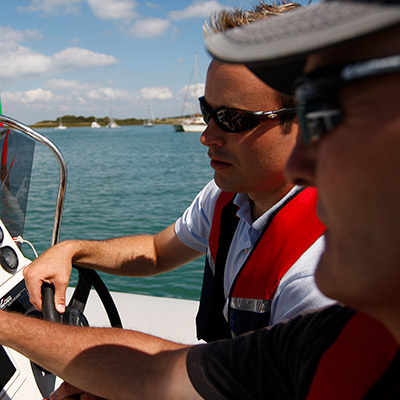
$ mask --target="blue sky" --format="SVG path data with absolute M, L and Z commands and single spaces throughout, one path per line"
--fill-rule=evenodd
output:
M 186 92 L 194 66 L 195 54 L 198 60 L 198 83 L 204 85 L 206 70 L 211 58 L 205 50 L 202 29 L 203 22 L 212 12 L 231 7 L 251 8 L 258 1 L 240 0 L 153 0 L 149 1 L 135 0 L 4 0 L 2 4 L 2 17 L 0 21 L 0 84 L 3 113 L 28 124 L 69 114 L 88 116 L 103 117 L 112 113 L 115 118 L 148 118 L 150 101 L 156 117 L 176 116 L 181 114 Z M 192 111 L 188 107 L 184 113 Z

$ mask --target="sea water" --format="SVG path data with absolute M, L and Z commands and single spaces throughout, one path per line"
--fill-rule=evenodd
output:
M 175 132 L 171 125 L 156 125 L 151 128 L 140 126 L 128 126 L 115 129 L 69 128 L 65 130 L 43 129 L 39 131 L 55 143 L 66 159 L 68 170 L 67 188 L 60 236 L 60 240 L 71 239 L 91 239 L 98 240 L 128 235 L 145 234 L 155 234 L 176 221 L 206 183 L 212 179 L 213 172 L 209 165 L 206 148 L 200 144 L 200 133 Z M 59 169 L 54 157 L 43 145 L 37 144 L 35 153 L 24 238 L 32 242 L 39 254 L 50 246 L 58 184 Z M 140 278 L 122 277 L 101 273 L 103 279 L 110 290 L 167 297 L 198 299 L 200 294 L 205 256 L 168 273 L 152 277 Z M 76 283 L 76 272 L 72 277 L 71 284 Z M 24 253 L 29 253 L 29 248 L 24 244 Z

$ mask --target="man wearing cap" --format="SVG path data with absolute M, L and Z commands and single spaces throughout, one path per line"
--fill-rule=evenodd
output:
M 45 355 L 26 337 L 25 317 L 0 313 L 0 342 L 14 347 L 77 386 L 109 398 L 207 399 L 300 398 L 316 399 L 399 398 L 400 288 L 399 203 L 398 172 L 400 168 L 400 116 L 398 110 L 400 99 L 400 5 L 398 1 L 327 0 L 266 23 L 261 22 L 209 38 L 207 45 L 213 56 L 226 60 L 245 63 L 261 77 L 264 70 L 291 70 L 291 75 L 274 83 L 276 88 L 289 93 L 294 87 L 302 133 L 287 166 L 287 175 L 293 182 L 315 186 L 319 189 L 318 214 L 327 226 L 326 248 L 316 272 L 316 282 L 323 292 L 344 303 L 296 317 L 288 321 L 231 339 L 191 347 L 187 347 L 132 332 L 109 329 L 105 332 L 90 328 L 54 327 L 42 321 L 31 320 L 28 324 L 40 342 L 45 340 L 44 328 L 54 335 Z M 57 353 L 56 339 L 64 341 L 64 334 L 73 345 L 66 355 Z M 93 336 L 94 346 L 76 349 L 81 334 Z M 114 366 L 112 373 L 101 368 L 101 359 Z M 66 398 L 68 387 L 64 388 L 55 398 Z M 305 40 L 303 48 L 292 45 L 290 38 L 300 43 Z M 125 387 L 117 387 L 123 380 Z
M 226 61 L 244 63 L 263 80 L 276 89 L 288 94 L 294 91 L 302 134 L 287 164 L 287 176 L 292 183 L 316 186 L 318 190 L 317 214 L 327 226 L 326 247 L 316 271 L 316 283 L 325 294 L 340 301 L 348 307 L 333 306 L 319 312 L 301 316 L 267 330 L 261 330 L 231 342 L 218 342 L 210 346 L 190 349 L 188 357 L 188 370 L 191 381 L 203 397 L 210 398 L 215 391 L 223 398 L 394 398 L 399 398 L 400 289 L 399 246 L 400 191 L 397 184 L 400 165 L 400 1 L 327 1 L 271 20 L 211 37 L 207 44 L 212 56 Z
M 284 165 L 294 145 L 298 133 L 293 98 L 278 93 L 267 86 L 244 66 L 211 61 L 207 74 L 205 96 L 200 98 L 200 106 L 208 126 L 201 136 L 201 143 L 207 147 L 215 177 L 196 197 L 192 204 L 176 222 L 156 235 L 145 235 L 117 238 L 105 241 L 65 241 L 48 250 L 23 271 L 32 303 L 41 309 L 41 286 L 43 281 L 54 283 L 56 307 L 65 303 L 65 291 L 71 271 L 72 261 L 77 265 L 119 275 L 132 276 L 147 276 L 167 272 L 202 255 L 207 254 L 199 311 L 196 320 L 198 338 L 208 341 L 231 337 L 272 324 L 302 312 L 333 303 L 315 287 L 314 272 L 324 245 L 323 238 L 324 227 L 315 214 L 316 191 L 312 188 L 303 188 L 287 182 L 284 175 Z M 214 15 L 207 24 L 209 32 L 223 31 L 232 26 L 247 24 L 258 19 L 268 19 L 298 7 L 293 3 L 277 5 L 260 5 L 253 11 L 233 10 Z

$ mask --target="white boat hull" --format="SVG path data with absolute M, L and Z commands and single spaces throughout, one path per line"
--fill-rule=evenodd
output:
M 188 132 L 199 132 L 201 133 L 206 129 L 207 125 L 203 124 L 182 124 L 182 127 L 183 131 Z

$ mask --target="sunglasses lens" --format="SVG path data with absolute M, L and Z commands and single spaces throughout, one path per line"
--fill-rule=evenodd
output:
M 199 102 L 200 106 L 200 110 L 202 114 L 202 116 L 206 124 L 208 124 L 210 120 L 210 116 L 208 110 L 207 112 L 206 105 L 201 101 Z
M 219 127 L 225 131 L 235 133 L 245 132 L 258 124 L 258 120 L 251 115 L 247 113 L 240 110 L 232 109 L 223 109 L 216 112 L 216 120 L 218 123 Z
M 204 121 L 208 124 L 212 118 L 222 131 L 233 133 L 241 133 L 249 130 L 257 126 L 262 120 L 266 119 L 263 114 L 273 115 L 271 111 L 266 113 L 246 111 L 233 108 L 222 108 L 212 109 L 203 96 L 199 98 L 200 108 Z
M 342 120 L 342 114 L 341 110 L 334 106 L 330 100 L 330 97 L 324 92 L 315 87 L 312 82 L 305 82 L 297 87 L 295 95 L 297 106 L 297 113 L 300 129 L 305 143 L 316 142 L 324 135 L 334 129 Z
M 325 110 L 313 112 L 306 115 L 306 121 L 310 138 L 310 141 L 315 142 L 319 140 L 322 136 L 332 131 L 342 120 L 342 111 L 334 109 L 329 110 Z
M 302 136 L 305 143 L 309 143 L 310 141 L 309 133 L 305 116 L 306 114 L 305 108 L 306 108 L 304 103 L 297 103 L 297 105 L 296 109 L 299 126 L 301 133 Z

